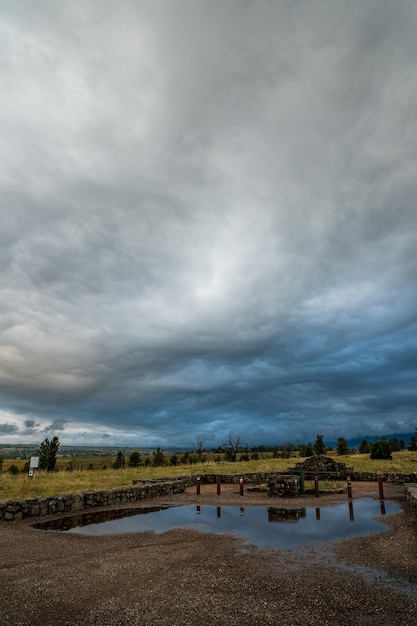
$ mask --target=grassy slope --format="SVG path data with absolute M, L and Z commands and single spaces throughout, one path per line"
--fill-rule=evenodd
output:
M 110 469 L 89 471 L 85 469 L 70 472 L 66 471 L 59 471 L 55 473 L 38 472 L 32 480 L 25 474 L 11 475 L 7 473 L 0 474 L 0 501 L 29 498 L 36 496 L 71 493 L 96 489 L 103 489 L 122 486 L 131 486 L 134 478 L 150 478 L 176 476 L 187 474 L 235 474 L 262 471 L 276 471 L 285 470 L 300 459 L 270 459 L 256 461 L 229 463 L 224 462 L 218 463 L 211 462 L 193 465 L 167 466 L 158 468 L 148 467 L 132 468 L 121 470 Z M 397 453 L 393 453 L 393 461 L 370 460 L 369 455 L 357 455 L 337 457 L 337 460 L 345 463 L 358 471 L 372 471 L 410 473 L 417 470 L 417 452 L 404 451 Z M 13 463 L 19 465 L 18 461 L 9 461 L 4 463 L 4 471 Z

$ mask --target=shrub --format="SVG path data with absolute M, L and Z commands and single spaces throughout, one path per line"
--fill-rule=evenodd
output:
M 389 442 L 383 439 L 371 443 L 370 448 L 370 459 L 387 459 L 392 460 L 391 448 Z

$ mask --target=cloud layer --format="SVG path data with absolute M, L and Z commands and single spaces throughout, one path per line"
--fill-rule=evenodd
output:
M 35 441 L 54 431 L 65 444 L 135 441 L 143 445 L 190 445 L 198 435 L 214 446 L 234 430 L 248 443 L 313 439 L 318 431 L 328 437 L 411 431 L 416 426 L 417 212 L 416 206 L 417 98 L 417 8 L 414 3 L 294 1 L 92 2 L 22 2 L 0 7 L 1 100 L 0 105 L 0 438 L 6 441 Z

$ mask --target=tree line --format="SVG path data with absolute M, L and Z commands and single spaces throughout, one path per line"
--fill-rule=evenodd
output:
M 116 453 L 112 466 L 114 469 L 135 468 L 141 466 L 190 465 L 205 461 L 207 452 L 215 453 L 214 461 L 220 462 L 223 456 L 225 461 L 234 462 L 241 461 L 258 460 L 261 454 L 272 454 L 273 458 L 290 458 L 292 454 L 297 452 L 299 457 L 307 457 L 325 453 L 334 449 L 325 445 L 323 434 L 317 434 L 314 443 L 310 443 L 295 445 L 289 442 L 280 446 L 270 446 L 262 445 L 251 447 L 241 445 L 241 437 L 231 432 L 225 442 L 220 447 L 204 450 L 204 439 L 197 439 L 194 450 L 168 456 L 159 446 L 150 456 L 146 455 L 144 459 L 136 449 L 127 455 L 128 446 Z M 349 447 L 348 439 L 342 437 L 338 437 L 335 449 L 336 455 L 345 456 L 357 452 L 363 454 L 370 454 L 370 459 L 392 459 L 392 453 L 406 449 L 405 442 L 394 437 L 390 438 L 383 436 L 378 440 L 373 442 L 363 439 L 356 450 Z M 43 440 L 34 456 L 39 456 L 39 469 L 51 472 L 56 470 L 57 464 L 57 457 L 60 445 L 59 439 L 56 435 L 50 441 L 47 437 Z M 410 451 L 417 451 L 417 427 L 407 448 Z M 13 464 L 7 471 L 13 474 L 21 471 Z M 26 461 L 22 471 L 26 473 L 30 470 L 30 461 Z M 3 458 L 0 456 L 0 474 L 3 467 Z

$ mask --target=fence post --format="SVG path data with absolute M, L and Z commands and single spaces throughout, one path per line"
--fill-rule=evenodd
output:
M 220 495 L 221 493 L 221 475 L 217 475 L 216 477 L 217 489 L 217 495 Z
M 348 497 L 350 501 L 352 498 L 352 490 L 351 479 L 349 475 L 347 478 L 347 487 Z
M 380 476 L 378 476 L 378 480 L 379 494 L 380 500 L 384 501 L 384 493 L 383 482 L 383 478 L 380 474 Z
M 244 494 L 244 481 L 243 477 L 241 477 L 239 483 L 240 481 L 240 496 L 243 496 Z
M 319 496 L 319 481 L 317 475 L 314 479 L 315 493 L 315 497 L 318 498 Z
M 197 486 L 196 493 L 198 495 L 200 495 L 200 491 L 201 477 L 199 476 L 197 476 L 196 481 L 196 488 Z

